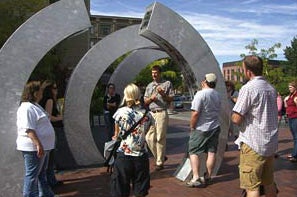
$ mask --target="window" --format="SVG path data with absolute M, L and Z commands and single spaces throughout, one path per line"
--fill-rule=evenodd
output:
M 107 35 L 111 33 L 111 24 L 100 24 L 100 35 L 106 36 Z

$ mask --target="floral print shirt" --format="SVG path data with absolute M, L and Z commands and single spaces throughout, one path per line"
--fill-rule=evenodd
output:
M 145 143 L 145 136 L 150 127 L 153 123 L 153 119 L 149 112 L 142 120 L 136 127 L 127 137 L 126 139 L 122 140 L 120 146 L 117 151 L 118 152 L 122 152 L 126 155 L 133 156 L 142 156 L 147 150 Z M 119 125 L 120 133 L 119 131 L 119 136 L 123 136 L 125 132 L 129 131 L 130 128 L 142 118 L 145 112 L 145 110 L 137 107 L 132 108 L 125 106 L 126 107 L 122 107 L 117 110 L 113 117 L 115 119 L 115 123 Z

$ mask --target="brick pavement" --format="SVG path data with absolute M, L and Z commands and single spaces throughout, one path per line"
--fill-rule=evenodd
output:
M 238 152 L 232 141 L 228 142 L 229 148 L 227 152 L 225 153 L 223 162 L 217 176 L 214 179 L 214 183 L 206 188 L 189 188 L 185 187 L 184 183 L 176 179 L 173 174 L 184 156 L 185 145 L 188 138 L 184 136 L 188 128 L 188 122 L 183 120 L 174 119 L 170 119 L 170 123 L 167 140 L 167 155 L 169 159 L 166 163 L 164 170 L 158 172 L 154 171 L 154 163 L 153 158 L 150 159 L 151 167 L 151 188 L 148 197 L 167 197 L 172 196 L 180 197 L 184 196 L 191 197 L 210 197 L 214 196 L 227 197 L 239 197 L 241 192 L 239 188 L 238 169 Z M 109 196 L 109 179 L 110 175 L 106 172 L 106 167 L 98 167 L 96 168 L 88 168 L 59 172 L 57 176 L 59 180 L 63 180 L 65 184 L 55 188 L 55 192 L 62 197 L 67 197 L 71 196 L 80 197 L 96 197 L 94 196 L 107 197 Z M 292 145 L 292 138 L 288 128 L 281 128 L 279 134 L 279 157 L 276 161 L 275 170 L 275 178 L 280 192 L 278 197 L 297 197 L 297 163 L 292 163 L 286 160 L 286 157 L 290 152 Z

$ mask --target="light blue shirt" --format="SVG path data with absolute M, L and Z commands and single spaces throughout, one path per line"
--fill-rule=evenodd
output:
M 219 119 L 219 115 L 221 107 L 221 100 L 218 92 L 215 90 L 211 88 L 207 88 L 201 90 L 196 93 L 192 102 L 191 109 L 191 110 L 198 111 L 199 115 L 196 127 L 194 128 L 197 130 L 204 132 L 212 130 L 220 126 Z

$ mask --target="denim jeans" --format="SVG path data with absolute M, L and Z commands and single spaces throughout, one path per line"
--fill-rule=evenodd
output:
M 47 173 L 46 171 L 47 177 L 47 181 L 50 186 L 53 187 L 57 184 L 57 178 L 56 180 L 54 169 L 55 171 L 55 154 L 56 150 L 54 149 L 49 152 L 49 156 L 47 168 Z
M 49 185 L 47 182 L 46 173 L 49 155 L 49 151 L 45 151 L 45 153 L 43 157 L 39 158 L 37 156 L 37 152 L 35 151 L 22 151 L 23 156 L 25 165 L 25 174 L 24 178 L 23 195 L 25 197 L 51 197 L 55 196 Z
M 294 145 L 292 152 L 292 156 L 297 159 L 297 118 L 289 118 L 289 125 L 291 133 L 292 133 Z

